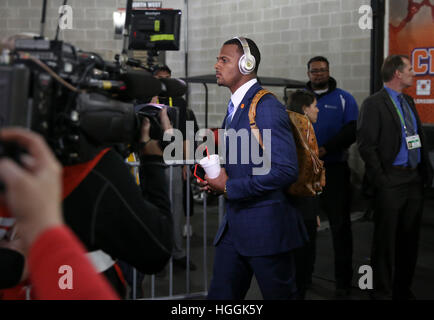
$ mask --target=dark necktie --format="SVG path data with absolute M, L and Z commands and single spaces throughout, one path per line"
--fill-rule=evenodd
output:
M 407 137 L 411 136 L 416 134 L 416 132 L 411 114 L 411 111 L 409 106 L 406 100 L 403 95 L 404 94 L 399 94 L 398 97 L 404 116 L 404 120 L 406 127 L 406 133 Z M 408 163 L 410 167 L 414 168 L 417 166 L 418 162 L 418 149 L 411 149 L 413 150 L 408 150 Z
M 232 120 L 232 116 L 234 111 L 234 106 L 231 100 L 229 100 L 228 107 L 226 122 L 225 127 L 226 130 L 229 126 Z

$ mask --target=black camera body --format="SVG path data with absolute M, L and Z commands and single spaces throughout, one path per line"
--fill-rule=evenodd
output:
M 142 104 L 134 106 L 137 113 L 138 117 L 142 119 L 146 117 L 150 120 L 151 127 L 150 132 L 150 138 L 161 141 L 163 138 L 164 131 L 161 125 L 160 120 L 160 114 L 163 108 L 166 108 L 168 116 L 172 123 L 174 128 L 178 128 L 179 118 L 179 113 L 177 109 L 173 107 L 169 107 L 155 104 Z
M 62 164 L 67 165 L 89 161 L 103 148 L 116 144 L 134 145 L 139 139 L 141 120 L 146 116 L 151 119 L 151 137 L 162 137 L 163 133 L 155 110 L 147 115 L 145 111 L 136 112 L 134 107 L 137 101 L 150 100 L 152 96 L 164 94 L 169 95 L 168 88 L 177 94 L 185 94 L 184 86 L 175 79 L 165 79 L 165 83 L 155 78 L 147 70 L 134 70 L 119 62 L 106 62 L 97 55 L 92 53 L 80 52 L 72 45 L 59 41 L 36 38 L 36 39 L 16 39 L 15 50 L 11 55 L 9 64 L 0 65 L 0 120 L 0 126 L 19 126 L 26 127 L 41 134 L 50 146 Z M 174 127 L 178 126 L 176 108 L 170 108 L 169 117 Z
M 22 166 L 22 156 L 28 152 L 22 147 L 18 144 L 14 142 L 0 140 L 0 159 L 6 157 L 14 161 L 18 164 Z M 4 192 L 5 188 L 5 187 L 2 181 L 0 181 L 0 193 Z
M 74 47 L 61 41 L 38 39 L 20 39 L 15 41 L 15 52 L 13 67 L 18 66 L 27 70 L 27 81 L 20 84 L 19 88 L 10 88 L 14 91 L 21 91 L 25 99 L 19 109 L 24 111 L 26 122 L 25 126 L 43 136 L 51 147 L 58 158 L 66 164 L 80 161 L 80 145 L 79 120 L 74 110 L 74 93 L 57 81 L 54 76 L 45 70 L 28 56 L 37 59 L 48 67 L 60 78 L 72 85 L 78 82 L 80 67 Z M 5 125 L 17 125 L 13 121 Z M 10 106 L 13 110 L 16 106 Z M 22 125 L 23 121 L 17 124 Z

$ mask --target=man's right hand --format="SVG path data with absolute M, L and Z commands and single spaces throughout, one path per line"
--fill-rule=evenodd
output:
M 201 188 L 199 189 L 202 191 L 206 191 L 210 192 L 211 190 L 209 186 L 208 181 L 204 180 L 206 181 L 202 181 L 198 179 L 197 178 L 197 183 L 199 184 Z
M 163 156 L 163 150 L 161 150 L 160 146 L 157 140 L 151 139 L 150 134 L 150 129 L 151 127 L 149 119 L 145 117 L 142 122 L 140 142 L 145 144 L 143 145 L 140 151 L 143 155 L 156 155 Z M 160 122 L 162 127 L 164 131 L 172 130 L 172 126 L 169 118 L 167 113 L 167 109 L 163 108 L 160 113 Z
M 160 113 L 160 119 L 161 125 L 164 131 L 165 131 L 173 129 L 172 125 L 171 124 L 170 120 L 168 116 L 167 109 L 165 108 L 163 108 Z

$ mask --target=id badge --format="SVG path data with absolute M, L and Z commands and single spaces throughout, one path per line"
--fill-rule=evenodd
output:
M 421 148 L 421 143 L 420 138 L 418 134 L 412 136 L 406 137 L 406 141 L 408 149 L 409 150 L 420 148 Z

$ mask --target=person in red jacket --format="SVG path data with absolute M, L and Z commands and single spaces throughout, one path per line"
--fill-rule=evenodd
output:
M 98 274 L 85 255 L 86 251 L 81 243 L 63 222 L 61 206 L 62 200 L 62 168 L 41 136 L 26 130 L 17 128 L 8 128 L 0 131 L 0 140 L 16 142 L 27 150 L 28 154 L 21 156 L 22 167 L 8 157 L 0 158 L 0 180 L 5 184 L 4 201 L 10 212 L 17 220 L 22 251 L 27 258 L 29 276 L 36 299 L 119 299 L 116 294 L 105 279 Z

